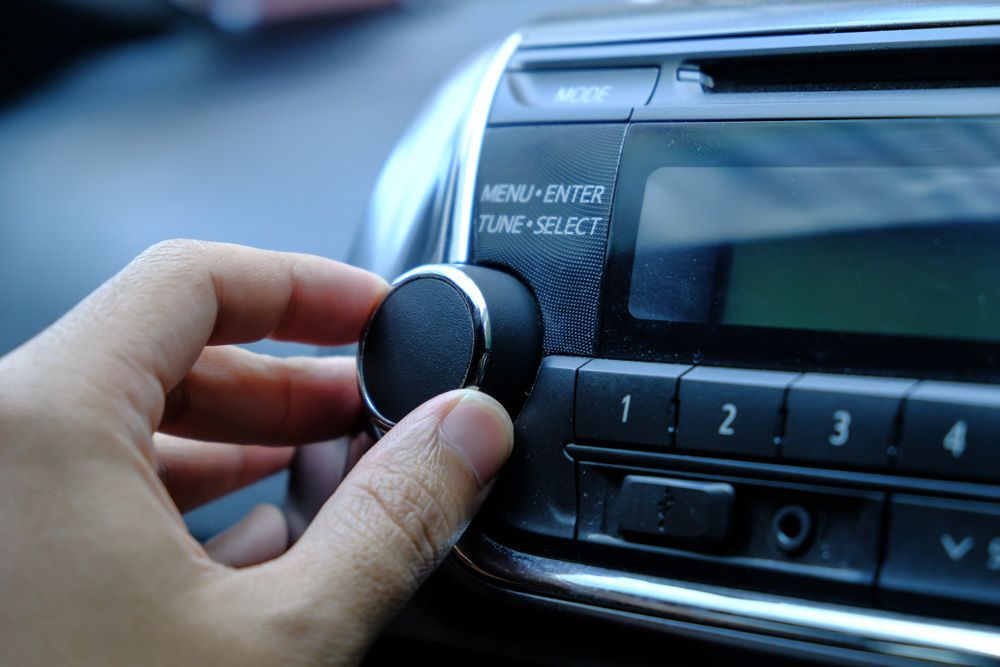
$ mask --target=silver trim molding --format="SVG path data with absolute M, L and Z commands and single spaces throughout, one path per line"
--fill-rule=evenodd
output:
M 523 30 L 525 48 L 556 46 L 612 44 L 645 41 L 738 37 L 764 34 L 831 33 L 1000 23 L 1000 6 L 993 0 L 962 0 L 958 2 L 942 2 L 938 0 L 838 0 L 754 0 L 702 2 L 673 2 L 669 0 L 633 0 L 629 3 L 608 4 L 607 8 L 573 13 L 528 27 Z
M 478 152 L 495 89 L 519 39 L 511 37 L 498 46 L 488 49 L 458 69 L 436 94 L 394 149 L 376 183 L 365 219 L 350 255 L 350 262 L 389 279 L 418 264 L 446 261 L 446 251 L 457 228 L 450 221 L 457 212 L 457 193 L 463 188 L 473 188 L 478 166 Z M 471 161 L 466 151 L 476 148 L 476 161 Z M 470 204 L 475 195 L 468 190 L 465 200 Z M 471 207 L 464 220 L 471 220 Z
M 506 39 L 496 51 L 483 76 L 482 83 L 473 100 L 465 123 L 459 148 L 459 162 L 452 214 L 449 218 L 449 231 L 444 256 L 446 262 L 460 263 L 469 261 L 471 246 L 472 214 L 475 202 L 475 188 L 482 145 L 494 96 L 509 61 L 516 51 L 521 41 L 520 33 L 515 33 Z
M 467 535 L 453 551 L 457 561 L 476 577 L 501 588 L 532 593 L 577 604 L 582 603 L 610 610 L 634 612 L 654 617 L 868 652 L 873 654 L 952 665 L 994 665 L 1000 662 L 1000 633 L 990 628 L 955 622 L 933 622 L 900 614 L 806 601 L 764 594 L 627 574 L 597 567 L 536 556 L 511 550 L 482 535 Z

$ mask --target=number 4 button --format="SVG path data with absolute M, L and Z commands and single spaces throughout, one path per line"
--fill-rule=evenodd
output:
M 1000 482 L 1000 392 L 1000 388 L 984 385 L 930 382 L 922 382 L 907 398 L 904 404 L 902 426 L 897 465 L 903 471 L 938 477 L 952 477 Z

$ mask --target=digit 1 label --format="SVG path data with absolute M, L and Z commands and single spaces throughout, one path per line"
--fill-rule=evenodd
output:
M 627 424 L 629 415 L 631 400 L 631 395 L 627 394 L 622 398 L 621 403 L 623 407 L 622 411 L 622 415 L 621 422 Z

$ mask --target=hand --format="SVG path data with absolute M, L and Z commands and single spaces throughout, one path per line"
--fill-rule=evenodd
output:
M 235 246 L 179 241 L 150 249 L 46 331 L 0 361 L 0 665 L 95 664 L 326 665 L 358 662 L 383 626 L 443 558 L 473 514 L 512 447 L 512 425 L 497 402 L 474 391 L 448 393 L 418 408 L 361 457 L 302 537 L 287 553 L 287 525 L 277 508 L 259 508 L 207 551 L 187 533 L 180 513 L 284 467 L 294 446 L 352 431 L 363 419 L 352 360 L 339 358 L 274 359 L 228 346 L 265 337 L 328 345 L 354 342 L 387 285 L 366 272 L 316 257 L 268 252 Z

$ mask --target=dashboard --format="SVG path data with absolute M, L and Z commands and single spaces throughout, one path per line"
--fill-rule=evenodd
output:
M 426 398 L 448 388 L 476 386 L 500 399 L 515 418 L 515 452 L 481 514 L 457 546 L 446 570 L 415 605 L 440 623 L 431 629 L 405 612 L 394 631 L 454 643 L 465 627 L 443 606 L 499 605 L 513 630 L 493 633 L 495 642 L 524 635 L 523 659 L 541 644 L 587 646 L 591 658 L 666 654 L 723 661 L 750 655 L 825 663 L 986 665 L 1000 659 L 1000 16 L 991 3 L 662 3 L 580 14 L 523 29 L 453 79 L 388 161 L 352 259 L 396 282 L 373 317 L 358 355 L 361 387 L 377 435 Z M 548 638 L 508 616 L 549 614 Z

